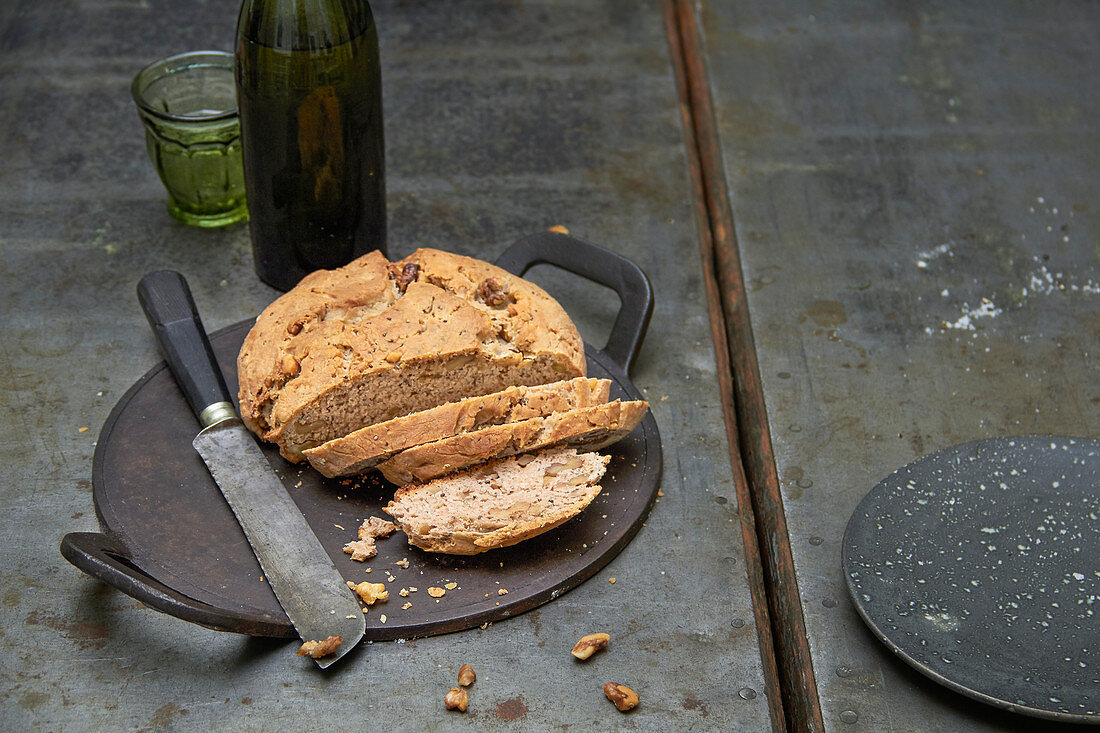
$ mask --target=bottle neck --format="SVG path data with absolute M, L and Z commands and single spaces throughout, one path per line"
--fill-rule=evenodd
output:
M 367 0 L 244 0 L 237 25 L 237 37 L 268 47 L 290 50 L 313 50 L 330 48 L 346 43 L 372 28 L 374 20 Z

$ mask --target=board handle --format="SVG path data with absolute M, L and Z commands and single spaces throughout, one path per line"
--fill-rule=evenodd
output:
M 144 572 L 135 566 L 128 551 L 106 534 L 94 532 L 75 532 L 64 535 L 60 547 L 61 554 L 77 568 L 158 611 L 213 629 L 267 637 L 296 637 L 296 632 L 288 619 L 257 620 L 256 612 L 240 613 L 214 608 L 175 591 Z
M 654 295 L 649 279 L 635 263 L 618 254 L 597 245 L 563 234 L 552 232 L 540 232 L 526 237 L 516 242 L 495 261 L 496 265 L 518 276 L 522 276 L 528 269 L 537 264 L 550 264 L 614 290 L 620 297 L 620 309 L 613 324 L 608 341 L 602 350 L 628 374 L 642 344 L 654 308 Z

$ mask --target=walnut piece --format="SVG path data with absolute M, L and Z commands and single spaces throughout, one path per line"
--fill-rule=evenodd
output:
M 509 294 L 505 287 L 500 284 L 496 279 L 490 277 L 483 280 L 476 290 L 475 297 L 488 305 L 495 307 L 503 306 L 509 302 Z
M 444 701 L 446 709 L 451 710 L 458 710 L 464 713 L 467 709 L 468 703 L 468 695 L 466 691 L 459 687 L 452 687 L 445 696 Z
M 600 632 L 584 636 L 576 643 L 571 652 L 574 657 L 583 661 L 588 659 L 596 652 L 606 647 L 610 639 L 609 634 Z
M 476 675 L 470 664 L 462 664 L 458 673 L 458 681 L 461 686 L 466 687 L 470 686 L 476 679 Z
M 323 657 L 332 654 L 342 643 L 342 636 L 330 636 L 322 641 L 311 640 L 304 642 L 297 652 L 297 656 L 309 656 L 315 659 Z
M 298 375 L 300 371 L 300 365 L 297 359 L 293 356 L 289 354 L 284 354 L 280 360 L 280 371 L 288 377 L 294 377 Z
M 558 476 L 563 469 L 566 468 L 566 464 L 561 462 L 553 462 L 544 471 L 545 476 L 554 477 Z
M 632 689 L 621 684 L 610 682 L 604 685 L 603 690 L 606 697 L 613 702 L 619 711 L 624 712 L 636 707 L 639 703 L 639 698 L 637 693 Z
M 363 603 L 369 606 L 380 600 L 384 601 L 388 599 L 389 593 L 385 588 L 385 583 L 371 583 L 366 581 L 356 584 L 351 581 L 347 581 L 347 585 L 359 596 Z
M 420 265 L 415 263 L 407 263 L 400 270 L 396 264 L 392 264 L 388 266 L 388 276 L 393 279 L 400 292 L 404 293 L 411 282 L 415 282 L 419 278 Z

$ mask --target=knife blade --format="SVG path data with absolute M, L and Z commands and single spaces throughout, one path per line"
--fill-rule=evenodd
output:
M 193 442 L 243 530 L 278 601 L 302 639 L 321 641 L 332 635 L 343 637 L 334 653 L 314 661 L 325 669 L 352 649 L 364 636 L 365 620 L 358 601 L 235 410 L 185 279 L 175 271 L 157 271 L 144 276 L 137 287 L 139 300 L 171 370 L 202 427 Z

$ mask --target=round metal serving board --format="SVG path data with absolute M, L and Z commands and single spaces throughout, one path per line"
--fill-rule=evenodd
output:
M 341 548 L 356 537 L 357 526 L 370 515 L 386 518 L 383 509 L 395 489 L 376 473 L 354 479 L 326 479 L 307 465 L 285 462 L 272 446 L 264 445 L 266 456 L 346 580 L 384 582 L 390 593 L 388 601 L 374 605 L 367 615 L 367 639 L 384 640 L 451 632 L 498 620 L 537 607 L 581 583 L 607 564 L 636 534 L 656 498 L 661 465 L 660 441 L 654 417 L 649 414 L 632 434 L 604 451 L 612 457 L 600 494 L 580 516 L 542 535 L 515 546 L 468 557 L 429 554 L 408 545 L 400 532 L 378 542 L 378 555 L 365 563 L 354 562 Z M 76 538 L 86 544 L 102 538 L 96 552 L 116 565 L 107 581 L 170 614 L 215 628 L 261 636 L 294 636 L 294 631 L 266 581 L 241 529 L 191 442 L 200 427 L 164 364 L 152 369 L 123 396 L 102 429 L 93 464 L 93 495 L 104 534 Z M 214 333 L 210 339 L 229 385 L 237 382 L 235 359 L 252 322 L 244 322 Z M 621 368 L 600 350 L 587 350 L 589 377 L 612 379 L 612 399 L 642 399 Z M 428 587 L 446 587 L 456 584 L 437 600 L 427 594 Z M 414 586 L 417 590 L 402 598 L 398 591 Z M 130 576 L 126 583 L 117 582 L 120 574 Z
M 937 682 L 970 697 L 1018 713 L 1067 722 L 1100 723 L 1100 442 L 1073 438 L 1019 437 L 981 440 L 949 448 L 916 461 L 882 481 L 860 502 L 845 531 L 842 562 L 852 601 L 872 632 L 904 661 Z

